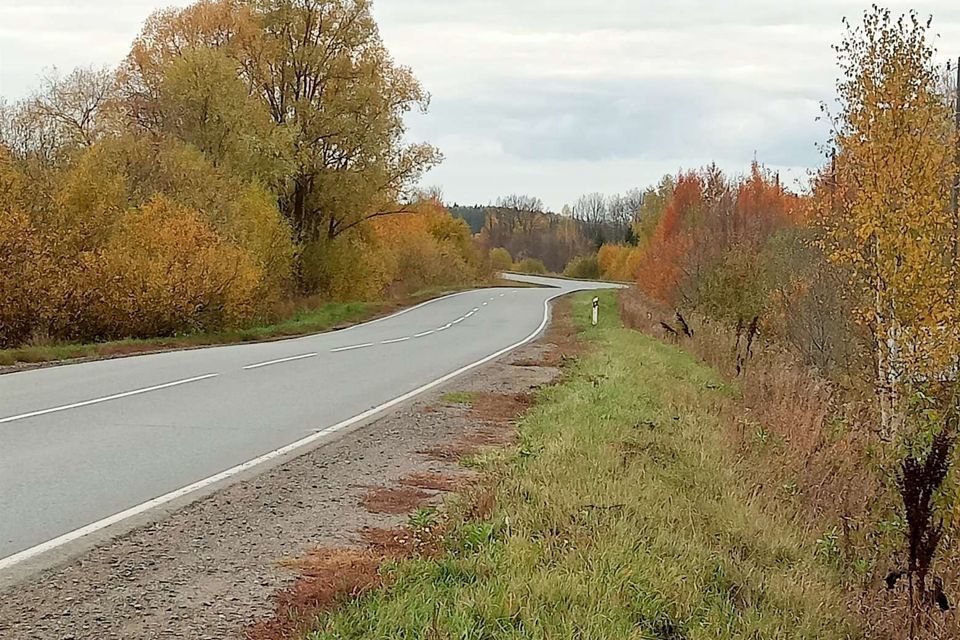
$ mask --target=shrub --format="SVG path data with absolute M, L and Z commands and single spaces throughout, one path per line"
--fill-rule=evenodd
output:
M 546 267 L 542 261 L 534 258 L 526 258 L 515 265 L 515 270 L 521 273 L 536 275 L 546 275 L 548 272 Z
M 91 287 L 88 306 L 80 323 L 86 326 L 88 335 L 105 338 L 128 337 L 147 337 L 216 329 L 233 326 L 252 316 L 257 306 L 256 294 L 262 274 L 248 254 L 233 244 L 223 239 L 194 211 L 158 196 L 148 203 L 124 216 L 116 232 L 100 253 L 85 257 L 85 275 L 99 282 L 99 286 Z
M 2 209 L 0 213 L 0 306 L 0 345 L 13 346 L 27 340 L 33 331 L 40 309 L 43 288 L 41 275 L 44 258 L 39 241 L 26 215 L 21 212 Z
M 588 256 L 579 256 L 573 259 L 567 266 L 564 272 L 565 276 L 573 278 L 586 279 L 597 279 L 601 277 L 601 273 L 597 254 Z
M 604 245 L 599 252 L 597 258 L 600 277 L 611 280 L 632 281 L 637 278 L 638 269 L 643 255 L 642 250 L 636 247 L 627 245 Z
M 369 229 L 361 227 L 357 231 L 344 234 L 332 240 L 325 240 L 305 245 L 301 255 L 301 285 L 306 291 L 331 300 L 342 301 L 371 300 L 377 298 L 389 283 L 394 270 L 391 256 L 385 255 L 385 250 L 379 243 L 377 234 Z
M 503 248 L 494 248 L 490 250 L 489 255 L 491 269 L 498 272 L 509 271 L 513 265 L 513 258 L 507 249 Z

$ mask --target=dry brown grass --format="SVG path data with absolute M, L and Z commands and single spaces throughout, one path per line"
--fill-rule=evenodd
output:
M 476 478 L 471 474 L 459 474 L 455 475 L 436 473 L 414 473 L 403 478 L 398 482 L 402 485 L 433 491 L 444 492 L 453 492 L 462 489 Z
M 365 528 L 360 533 L 362 540 L 369 545 L 370 549 L 378 553 L 385 558 L 398 559 L 409 557 L 413 555 L 415 550 L 415 536 L 406 528 L 389 529 L 377 528 Z
M 288 564 L 299 572 L 299 577 L 293 586 L 276 596 L 275 614 L 271 619 L 256 624 L 246 630 L 245 635 L 250 640 L 284 640 L 297 637 L 308 629 L 316 613 L 329 610 L 348 600 L 382 586 L 383 582 L 379 569 L 384 557 L 370 550 L 338 549 L 318 549 L 308 555 Z
M 410 487 L 401 487 L 391 488 L 379 487 L 371 490 L 362 498 L 361 502 L 364 508 L 371 513 L 397 515 L 405 514 L 427 505 L 434 494 Z
M 686 319 L 694 330 L 694 337 L 674 336 L 661 325 L 662 321 L 676 328 L 675 310 L 659 305 L 634 290 L 620 295 L 621 314 L 626 325 L 662 340 L 673 342 L 722 373 L 738 389 L 731 402 L 722 408 L 729 426 L 730 445 L 738 450 L 744 466 L 744 481 L 752 484 L 754 495 L 793 518 L 823 542 L 824 553 L 838 552 L 833 559 L 847 578 L 851 607 L 859 614 L 870 637 L 905 637 L 908 630 L 908 600 L 905 593 L 887 590 L 884 579 L 891 571 L 903 566 L 901 534 L 891 528 L 902 510 L 889 480 L 894 466 L 893 452 L 882 446 L 872 425 L 878 424 L 872 400 L 861 388 L 832 384 L 790 352 L 760 338 L 738 373 L 738 353 L 745 356 L 745 338 L 738 339 L 734 328 L 690 314 Z M 943 577 L 952 598 L 960 598 L 960 557 L 954 544 L 939 558 L 937 573 Z M 960 627 L 952 613 L 946 617 L 938 613 L 926 616 L 924 631 L 926 638 L 960 638 Z

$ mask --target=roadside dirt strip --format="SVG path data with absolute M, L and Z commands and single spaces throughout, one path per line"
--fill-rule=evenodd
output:
M 403 501 L 442 503 L 445 480 L 464 473 L 452 456 L 429 455 L 474 438 L 483 441 L 483 421 L 467 407 L 443 402 L 443 394 L 452 390 L 478 393 L 487 403 L 499 396 L 507 402 L 557 378 L 559 360 L 554 343 L 563 338 L 555 328 L 545 338 L 464 376 L 392 414 L 253 479 L 226 488 L 159 521 L 106 544 L 61 567 L 42 573 L 0 594 L 0 637 L 4 640 L 115 640 L 244 638 L 244 630 L 274 612 L 273 595 L 292 585 L 295 575 L 282 564 L 319 546 L 362 546 L 364 528 L 390 529 L 407 522 Z M 399 489 L 412 478 L 435 479 L 437 487 L 421 480 L 416 491 Z

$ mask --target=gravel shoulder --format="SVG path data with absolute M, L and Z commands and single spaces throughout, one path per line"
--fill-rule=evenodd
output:
M 273 613 L 272 595 L 288 587 L 296 576 L 282 564 L 317 547 L 363 545 L 360 533 L 364 528 L 391 528 L 406 522 L 406 516 L 368 512 L 363 503 L 373 488 L 391 486 L 413 474 L 462 474 L 458 465 L 425 454 L 475 433 L 479 420 L 465 407 L 443 402 L 443 395 L 451 391 L 510 395 L 523 394 L 555 380 L 560 370 L 555 343 L 563 338 L 552 330 L 544 338 L 476 370 L 374 422 L 273 469 L 209 495 L 161 519 L 104 544 L 63 565 L 28 578 L 0 594 L 0 638 L 7 640 L 73 640 L 242 638 L 243 629 Z M 443 494 L 434 491 L 430 500 L 441 503 Z

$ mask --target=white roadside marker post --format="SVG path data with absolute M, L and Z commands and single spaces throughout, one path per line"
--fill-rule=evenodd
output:
M 592 314 L 592 322 L 593 326 L 597 326 L 599 319 L 599 307 L 600 301 L 598 297 L 593 297 Z

